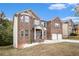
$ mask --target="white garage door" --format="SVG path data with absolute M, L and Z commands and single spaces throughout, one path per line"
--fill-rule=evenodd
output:
M 62 34 L 52 34 L 52 40 L 61 40 L 62 38 Z

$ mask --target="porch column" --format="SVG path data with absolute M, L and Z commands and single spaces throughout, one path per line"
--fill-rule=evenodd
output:
M 42 39 L 44 39 L 44 30 L 42 28 Z
M 34 28 L 34 40 L 36 40 L 36 28 Z

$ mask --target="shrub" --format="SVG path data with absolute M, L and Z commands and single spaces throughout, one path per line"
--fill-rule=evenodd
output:
M 4 22 L 1 23 L 0 30 L 0 46 L 8 45 L 12 44 L 12 40 L 13 42 L 12 37 L 13 39 L 12 30 L 12 25 L 10 21 L 6 19 L 2 21 Z
M 77 34 L 75 33 L 71 33 L 70 36 L 77 36 Z

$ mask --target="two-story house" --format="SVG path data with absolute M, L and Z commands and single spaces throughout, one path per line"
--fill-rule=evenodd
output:
M 77 35 L 78 37 L 79 35 L 79 22 L 75 24 L 75 32 Z
M 63 30 L 62 35 L 63 33 L 63 38 L 68 38 L 69 34 L 70 36 L 69 31 L 69 23 L 67 21 L 63 21 L 62 28 L 62 32 Z
M 62 40 L 64 38 L 68 37 L 70 34 L 71 33 L 73 32 L 73 27 L 74 29 L 73 25 L 74 25 L 72 20 L 66 21 L 68 22 L 63 22 L 59 17 L 55 17 L 49 21 L 46 21 L 39 18 L 36 14 L 37 13 L 35 13 L 31 10 L 25 10 L 15 13 L 14 17 L 13 18 L 13 45 L 15 48 L 19 48 L 24 46 L 24 45 L 37 42 L 43 42 L 45 40 L 54 40 L 52 41 L 58 40 Z
M 69 28 L 68 31 L 69 29 L 69 35 L 74 32 L 74 23 L 71 18 L 70 20 L 69 18 L 68 22 L 69 26 L 68 24 Z
M 16 48 L 24 46 L 23 45 L 35 42 L 39 42 L 44 41 L 44 38 L 45 40 L 47 36 L 45 35 L 47 35 L 46 32 L 47 34 L 46 30 L 47 32 L 46 26 L 46 22 L 41 20 L 40 19 L 34 12 L 31 11 L 33 10 L 25 10 L 21 12 L 18 12 L 14 15 L 13 20 L 14 20 L 13 33 L 13 38 L 14 36 L 13 42 L 13 46 Z
M 48 26 L 47 29 L 47 35 L 48 39 L 52 40 L 50 39 L 55 40 L 61 40 L 62 38 L 62 22 L 59 17 L 56 17 L 54 18 L 50 21 L 48 21 L 47 26 Z

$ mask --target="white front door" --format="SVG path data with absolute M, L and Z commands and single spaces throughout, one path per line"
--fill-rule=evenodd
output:
M 62 34 L 52 34 L 52 40 L 61 40 L 62 38 Z

